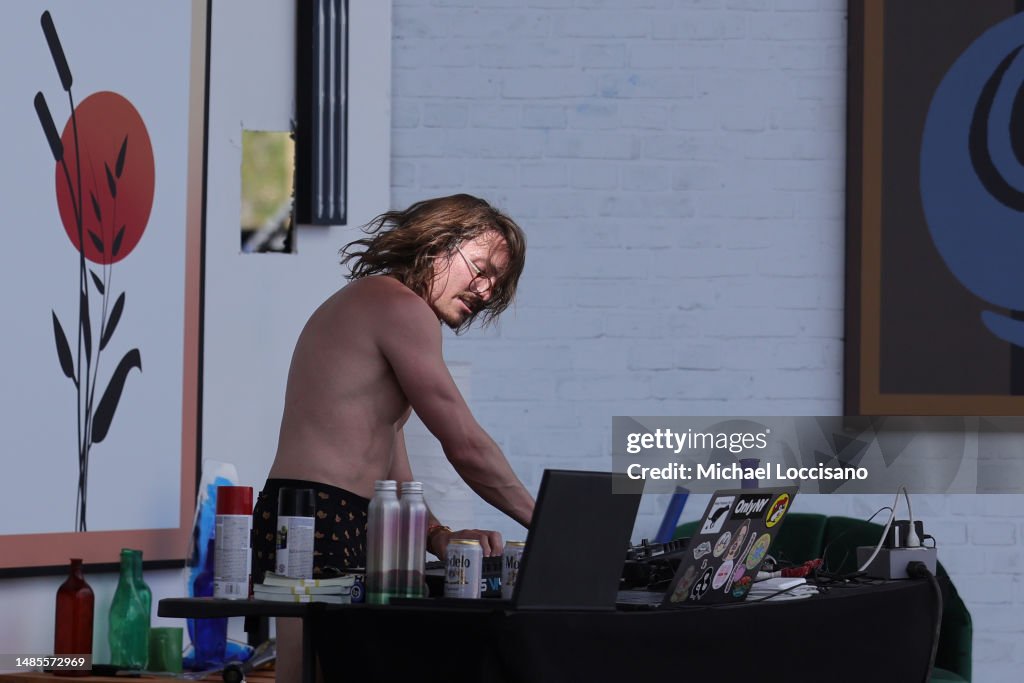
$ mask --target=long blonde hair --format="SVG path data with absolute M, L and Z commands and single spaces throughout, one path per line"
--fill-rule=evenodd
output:
M 480 314 L 485 325 L 491 322 L 512 303 L 520 276 L 525 265 L 526 238 L 520 227 L 509 217 L 482 199 L 465 193 L 416 202 L 403 211 L 392 211 L 380 214 L 362 228 L 370 236 L 350 242 L 340 250 L 342 265 L 352 262 L 350 280 L 377 274 L 390 274 L 422 297 L 428 297 L 434 273 L 433 262 L 440 257 L 451 258 L 458 245 L 488 232 L 495 232 L 505 240 L 508 250 L 508 264 L 492 287 L 490 298 L 484 306 L 465 319 L 455 332 L 463 332 Z

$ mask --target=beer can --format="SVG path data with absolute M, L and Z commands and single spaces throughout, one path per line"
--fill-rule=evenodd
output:
M 467 539 L 454 539 L 449 541 L 446 551 L 446 569 L 445 596 L 460 598 L 481 598 L 481 575 L 483 555 L 479 541 Z
M 519 571 L 525 545 L 524 541 L 508 541 L 505 543 L 502 561 L 501 578 L 501 595 L 502 599 L 511 600 Z

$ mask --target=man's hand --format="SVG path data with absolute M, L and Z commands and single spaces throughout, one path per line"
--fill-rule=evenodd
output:
M 458 531 L 448 532 L 442 530 L 436 531 L 430 538 L 431 551 L 444 562 L 447 545 L 452 539 L 469 539 L 478 541 L 483 551 L 483 556 L 500 556 L 503 551 L 503 540 L 500 533 L 492 530 L 466 529 Z

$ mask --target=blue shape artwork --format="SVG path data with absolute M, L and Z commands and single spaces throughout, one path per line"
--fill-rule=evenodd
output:
M 925 218 L 934 243 L 949 270 L 965 288 L 994 307 L 1024 311 L 1024 269 L 1018 261 L 1024 254 L 1024 67 L 1024 14 L 1018 14 L 990 28 L 970 45 L 947 72 L 934 95 L 926 118 L 921 148 L 920 189 Z M 1024 348 L 1024 323 L 999 312 L 988 310 L 981 313 L 981 320 L 995 336 Z

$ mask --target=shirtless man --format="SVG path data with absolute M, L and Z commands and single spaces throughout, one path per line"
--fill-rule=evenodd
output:
M 523 525 L 529 526 L 535 503 L 496 444 L 474 419 L 443 361 L 440 322 L 461 333 L 479 316 L 488 323 L 510 305 L 525 261 L 525 236 L 513 221 L 483 200 L 464 194 L 418 202 L 406 210 L 383 213 L 364 228 L 370 236 L 345 246 L 341 263 L 352 262 L 351 283 L 327 299 L 311 316 L 300 336 L 292 358 L 276 457 L 254 511 L 254 581 L 273 568 L 277 491 L 282 487 L 313 488 L 317 494 L 314 576 L 365 566 L 365 527 L 367 510 L 376 479 L 413 480 L 402 428 L 413 408 L 439 442 L 455 470 L 482 498 Z M 430 515 L 427 549 L 441 559 L 451 538 L 478 539 L 486 556 L 502 553 L 501 534 L 484 530 L 452 531 Z M 278 681 L 298 680 L 299 625 L 278 620 Z

